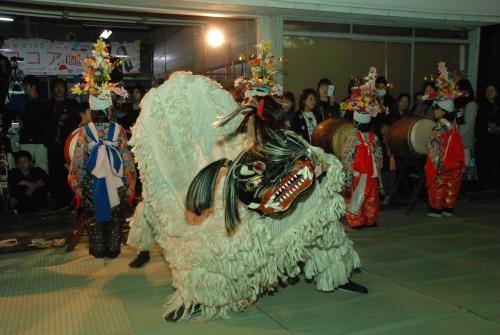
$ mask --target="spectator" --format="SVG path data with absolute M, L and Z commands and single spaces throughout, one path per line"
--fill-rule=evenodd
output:
M 465 73 L 462 71 L 458 69 L 453 69 L 451 72 L 451 76 L 455 83 L 461 80 L 466 78 Z
M 315 116 L 318 123 L 319 123 L 329 118 L 336 118 L 340 117 L 340 105 L 336 101 L 336 97 L 334 93 L 330 96 L 328 94 L 328 89 L 330 85 L 332 85 L 331 81 L 327 78 L 323 78 L 318 82 L 317 89 L 318 96 L 317 97 L 317 104 L 315 110 Z
M 80 121 L 80 117 L 77 110 L 77 101 L 67 98 L 67 88 L 66 83 L 63 79 L 57 78 L 52 81 L 50 86 L 51 90 L 52 98 L 46 102 L 45 106 L 48 117 L 48 141 L 47 146 L 49 167 L 50 185 L 50 189 L 51 195 L 56 202 L 56 208 L 67 207 L 72 198 L 72 193 L 66 181 L 67 171 L 65 166 L 64 149 L 64 144 L 70 133 L 78 127 Z
M 480 101 L 479 111 L 476 120 L 476 136 L 477 140 L 476 151 L 478 163 L 479 182 L 483 188 L 492 188 L 499 185 L 500 177 L 500 98 L 498 94 L 498 90 L 496 85 L 492 83 L 488 83 L 485 87 L 485 92 L 484 96 Z
M 117 122 L 124 128 L 127 134 L 128 140 L 131 135 L 131 128 L 135 123 L 140 113 L 140 103 L 145 93 L 145 88 L 138 84 L 132 88 L 131 95 L 131 102 L 123 104 L 122 103 L 120 116 L 117 118 Z
M 290 103 L 284 106 L 288 120 L 289 125 L 293 119 L 295 115 L 296 110 L 296 104 L 295 97 L 293 93 L 289 91 L 285 91 L 282 97 Z
M 10 207 L 20 213 L 33 212 L 47 203 L 48 180 L 48 175 L 40 168 L 33 166 L 31 154 L 27 151 L 22 150 L 15 154 L 16 168 L 10 171 L 8 180 L 10 196 L 9 203 Z
M 2 152 L 7 153 L 11 152 L 10 145 L 10 139 L 8 135 L 9 124 L 8 124 L 6 115 L 0 113 L 0 153 Z
M 39 95 L 39 81 L 35 76 L 29 75 L 23 79 L 23 86 L 25 95 L 17 96 L 9 102 L 7 106 L 13 114 L 12 120 L 19 119 L 21 124 L 20 141 L 20 150 L 25 150 L 30 152 L 34 164 L 46 172 L 48 172 L 48 165 L 46 144 L 48 139 L 48 118 L 46 114 L 46 110 L 41 103 Z
M 315 90 L 310 88 L 306 88 L 301 92 L 299 102 L 299 111 L 295 115 L 292 121 L 291 125 L 291 129 L 304 138 L 307 142 L 311 143 L 311 137 L 314 130 L 317 125 L 317 121 L 314 112 L 316 105 L 316 97 L 317 95 Z
M 431 120 L 434 120 L 434 114 L 433 110 L 432 101 L 425 101 L 421 104 L 416 104 L 415 108 L 413 112 L 413 115 L 418 116 L 422 116 Z M 433 81 L 426 81 L 423 85 L 424 96 L 425 95 L 431 95 L 435 93 L 436 93 L 436 89 L 435 84 Z
M 393 177 L 391 180 L 391 166 L 390 153 L 388 150 L 386 137 L 387 135 L 389 126 L 393 120 L 397 119 L 397 113 L 395 107 L 395 100 L 390 94 L 387 89 L 387 81 L 384 76 L 379 76 L 375 81 L 376 90 L 375 94 L 380 104 L 388 109 L 388 114 L 383 113 L 379 113 L 376 117 L 372 119 L 374 133 L 377 135 L 382 151 L 383 162 L 381 171 L 383 184 L 386 190 L 390 190 L 392 187 Z
M 374 122 L 374 131 L 379 135 L 381 131 L 381 127 L 385 124 L 390 124 L 390 120 L 396 118 L 397 113 L 394 98 L 392 97 L 387 89 L 387 80 L 382 76 L 378 76 L 375 82 L 376 88 L 376 95 L 381 105 L 388 109 L 388 114 L 380 113 L 375 117 Z
M 65 81 L 61 78 L 57 78 L 52 81 L 50 86 L 51 90 L 52 98 L 47 101 L 46 105 L 49 117 L 49 142 L 64 143 L 68 135 L 78 126 L 80 118 L 76 109 L 77 101 L 67 97 L 67 86 Z
M 418 116 L 418 115 L 414 113 L 419 110 L 424 110 L 426 106 L 424 105 L 425 103 L 423 99 L 424 93 L 421 91 L 419 91 L 415 93 L 414 98 L 413 105 L 410 112 L 410 115 L 414 116 Z
M 0 105 L 3 105 L 5 103 L 8 92 L 9 80 L 11 72 L 11 64 L 9 59 L 5 55 L 0 54 Z M 4 48 L 3 47 L 4 41 L 4 37 L 0 34 L 0 49 Z
M 396 108 L 397 112 L 394 115 L 392 121 L 391 119 L 391 123 L 403 117 L 408 116 L 410 115 L 410 111 L 409 109 L 410 105 L 410 101 L 411 99 L 409 94 L 405 93 L 400 93 L 396 100 Z
M 456 84 L 459 90 L 465 95 L 455 100 L 455 108 L 457 111 L 457 124 L 459 124 L 459 132 L 462 138 L 464 149 L 465 167 L 470 166 L 471 158 L 473 153 L 474 143 L 474 135 L 475 125 L 478 107 L 477 103 L 475 101 L 474 92 L 470 81 L 466 79 L 461 79 Z

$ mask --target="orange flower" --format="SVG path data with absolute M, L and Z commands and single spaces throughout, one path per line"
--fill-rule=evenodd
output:
M 92 66 L 94 62 L 93 59 L 89 58 L 86 58 L 84 61 L 84 66 L 87 68 L 93 67 Z

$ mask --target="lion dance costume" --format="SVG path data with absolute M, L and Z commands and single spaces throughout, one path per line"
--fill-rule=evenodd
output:
M 433 217 L 452 216 L 460 189 L 464 168 L 464 148 L 461 137 L 458 131 L 458 127 L 455 121 L 456 117 L 453 100 L 463 94 L 455 88 L 455 84 L 452 80 L 448 78 L 448 72 L 444 62 L 439 62 L 438 67 L 439 75 L 436 82 L 437 89 L 437 93 L 430 96 L 424 96 L 425 99 L 433 100 L 434 107 L 442 116 L 436 117 L 436 125 L 428 141 L 427 147 L 428 151 L 425 168 L 427 188 L 428 192 L 429 210 L 428 215 Z
M 375 96 L 375 81 L 377 76 L 376 67 L 371 67 L 365 83 L 357 87 L 353 87 L 351 97 L 341 104 L 342 113 L 353 112 L 353 117 L 355 128 L 345 144 L 343 150 L 342 162 L 346 172 L 346 180 L 344 194 L 347 205 L 346 218 L 348 226 L 352 228 L 358 228 L 377 225 L 380 204 L 379 193 L 381 185 L 381 171 L 383 163 L 382 150 L 377 137 L 371 127 L 372 118 L 381 112 L 387 112 L 386 108 L 380 105 Z
M 286 117 L 277 99 L 269 94 L 276 90 L 276 85 L 261 83 L 266 76 L 251 68 L 260 81 L 243 79 L 238 81 L 255 94 L 248 94 L 246 104 L 238 107 L 230 94 L 208 78 L 185 72 L 175 72 L 166 83 L 148 93 L 142 101 L 142 112 L 133 128 L 132 145 L 143 180 L 143 200 L 132 218 L 129 244 L 148 251 L 155 241 L 161 246 L 172 273 L 172 285 L 175 291 L 166 304 L 165 318 L 170 321 L 186 319 L 199 312 L 205 319 L 227 315 L 231 311 L 242 310 L 256 301 L 261 294 L 275 289 L 280 281 L 299 275 L 301 262 L 306 277 L 314 281 L 318 290 L 329 291 L 347 283 L 354 270 L 360 267 L 359 258 L 339 221 L 345 210 L 341 192 L 343 181 L 342 166 L 336 158 L 310 146 L 291 132 L 283 130 Z M 274 62 L 268 43 L 264 43 L 258 56 L 262 63 Z M 222 128 L 212 128 L 208 125 L 216 119 L 215 125 Z M 318 166 L 325 172 L 319 179 Z M 271 66 L 267 66 L 263 71 L 272 71 Z

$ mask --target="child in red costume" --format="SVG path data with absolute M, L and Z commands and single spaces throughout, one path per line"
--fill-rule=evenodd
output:
M 376 69 L 372 67 L 365 83 L 359 87 L 354 87 L 352 91 L 352 97 L 341 104 L 342 111 L 353 111 L 353 118 L 356 127 L 344 146 L 342 160 L 346 176 L 344 195 L 347 206 L 346 214 L 347 224 L 352 228 L 361 228 L 367 226 L 376 226 L 379 214 L 380 203 L 379 198 L 379 190 L 382 184 L 380 179 L 383 162 L 382 149 L 376 135 L 372 129 L 371 121 L 378 113 L 386 111 L 374 96 L 375 89 Z
M 456 114 L 453 109 L 453 100 L 445 100 L 437 103 L 434 112 L 437 123 L 428 142 L 428 151 L 425 169 L 429 203 L 429 210 L 428 215 L 433 217 L 452 216 L 453 212 L 460 189 L 464 167 L 464 147 L 455 120 Z
M 437 93 L 432 96 L 423 96 L 429 100 L 434 100 L 434 113 L 436 124 L 428 141 L 427 150 L 427 159 L 425 167 L 426 181 L 428 191 L 429 209 L 428 215 L 433 217 L 452 216 L 461 185 L 462 177 L 464 170 L 464 148 L 461 137 L 458 131 L 458 127 L 455 121 L 456 117 L 453 100 L 462 95 L 462 93 L 456 89 L 455 83 L 448 77 L 448 72 L 444 62 L 439 62 L 438 67 L 439 75 L 437 79 L 436 85 L 438 89 Z

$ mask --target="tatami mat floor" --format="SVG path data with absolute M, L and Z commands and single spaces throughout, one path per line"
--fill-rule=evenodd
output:
M 134 256 L 134 250 L 125 248 L 120 258 L 113 260 L 100 260 L 89 257 L 85 245 L 79 245 L 74 253 L 65 253 L 62 248 L 0 255 L 0 334 L 94 334 L 239 334 L 385 334 L 452 334 L 457 335 L 500 334 L 500 209 L 498 200 L 461 204 L 454 219 L 429 219 L 422 208 L 409 215 L 401 211 L 383 212 L 378 228 L 349 232 L 364 264 L 364 271 L 352 278 L 370 289 L 368 296 L 339 291 L 332 293 L 320 293 L 302 279 L 296 284 L 260 299 L 258 303 L 242 313 L 233 315 L 231 319 L 218 319 L 208 322 L 193 321 L 171 324 L 162 320 L 162 305 L 171 291 L 169 272 L 158 251 L 153 254 L 152 261 L 142 269 L 132 270 L 126 265 Z

